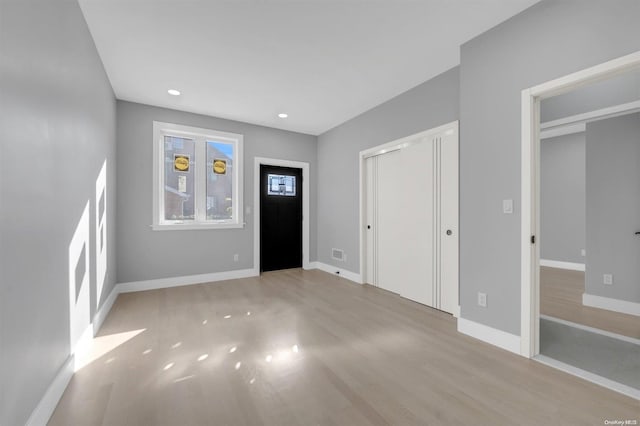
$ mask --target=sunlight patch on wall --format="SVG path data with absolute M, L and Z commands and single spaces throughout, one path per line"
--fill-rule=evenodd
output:
M 90 276 L 89 245 L 90 224 L 89 219 L 89 201 L 87 201 L 84 209 L 68 248 L 69 268 L 68 278 L 69 280 L 69 299 L 70 353 L 74 353 L 76 346 L 82 335 L 90 324 Z
M 107 233 L 107 162 L 106 159 L 96 180 L 95 189 L 95 197 L 96 202 L 95 217 L 96 275 L 96 307 L 99 307 L 106 278 L 107 264 L 107 244 L 108 240 Z

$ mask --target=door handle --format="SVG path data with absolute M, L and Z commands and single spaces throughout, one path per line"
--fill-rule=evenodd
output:
M 451 234 L 452 236 L 452 230 L 448 230 L 447 229 L 446 234 L 450 236 Z
M 367 229 L 371 229 L 371 225 L 367 225 Z
M 635 235 L 640 235 L 640 231 L 636 231 L 638 232 L 635 232 Z

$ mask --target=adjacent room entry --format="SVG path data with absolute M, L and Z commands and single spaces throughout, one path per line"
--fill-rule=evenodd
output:
M 459 306 L 458 299 L 458 122 L 450 124 L 389 143 L 361 153 L 362 177 L 365 183 L 361 185 L 364 233 L 363 244 L 364 277 L 366 282 L 420 303 L 451 313 L 456 314 Z
M 303 218 L 302 195 L 302 169 L 267 165 L 260 165 L 260 271 L 267 271 L 302 267 L 302 222 Z

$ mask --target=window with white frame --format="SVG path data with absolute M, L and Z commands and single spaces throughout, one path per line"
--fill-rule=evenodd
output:
M 243 226 L 242 187 L 242 163 L 243 135 L 154 121 L 153 138 L 154 168 L 153 228 L 158 230 L 180 229 L 239 228 Z

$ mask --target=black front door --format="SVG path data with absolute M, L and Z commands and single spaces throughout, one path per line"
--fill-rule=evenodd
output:
M 268 271 L 300 267 L 302 266 L 302 170 L 295 168 L 261 165 L 260 172 L 260 188 L 261 194 L 260 203 L 260 265 L 261 271 Z

